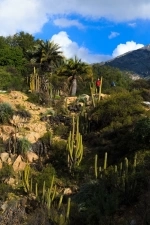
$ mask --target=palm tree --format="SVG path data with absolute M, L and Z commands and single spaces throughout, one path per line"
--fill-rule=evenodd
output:
M 30 61 L 33 65 L 34 66 L 38 64 L 40 65 L 41 76 L 40 83 L 40 89 L 45 92 L 50 88 L 49 78 L 50 73 L 54 72 L 64 58 L 61 51 L 60 52 L 60 47 L 59 45 L 54 43 L 55 42 L 39 40 L 38 43 L 39 44 L 36 44 L 32 50 L 28 50 L 28 54 L 30 55 Z M 47 73 L 48 71 L 48 75 Z
M 57 72 L 57 74 L 62 76 L 66 76 L 68 77 L 67 82 L 68 80 L 68 85 L 69 93 L 71 96 L 76 95 L 77 87 L 77 81 L 83 84 L 82 85 L 86 84 L 84 82 L 84 81 L 92 76 L 92 70 L 90 70 L 91 67 L 87 64 L 83 62 L 75 56 L 75 58 L 67 59 L 69 60 L 64 60 L 63 64 L 60 67 Z
M 60 63 L 63 59 L 62 51 L 60 51 L 60 46 L 52 41 L 46 41 L 40 40 L 38 44 L 36 45 L 32 51 L 29 51 L 31 55 L 31 62 L 34 63 L 40 63 L 42 71 L 46 72 L 48 71 L 52 72 Z

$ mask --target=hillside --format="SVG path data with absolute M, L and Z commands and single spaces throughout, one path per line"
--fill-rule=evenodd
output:
M 105 62 L 105 65 L 107 65 L 118 68 L 121 70 L 125 71 L 130 72 L 130 74 L 134 76 L 138 76 L 144 78 L 146 78 L 150 76 L 150 45 L 146 45 L 148 46 L 144 46 L 144 47 L 137 50 L 131 51 L 127 53 L 117 57 L 112 60 Z
M 36 105 L 28 101 L 28 97 L 25 94 L 18 91 L 11 91 L 11 93 L 0 93 L 0 102 L 10 103 L 9 104 L 14 108 L 12 109 L 16 109 L 17 105 L 18 105 L 25 108 L 31 115 L 31 119 L 28 121 L 24 121 L 23 119 L 14 116 L 11 122 L 12 124 L 12 126 L 5 125 L 1 125 L 0 128 L 1 132 L 0 134 L 1 138 L 5 141 L 9 136 L 12 131 L 14 131 L 14 125 L 16 124 L 18 128 L 17 137 L 27 136 L 25 137 L 32 143 L 36 142 L 46 131 L 46 125 L 44 122 L 40 121 L 40 114 L 45 112 L 47 109 L 43 107 L 36 106 Z

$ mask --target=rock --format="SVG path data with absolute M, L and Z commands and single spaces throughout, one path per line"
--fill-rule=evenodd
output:
M 26 165 L 25 161 L 24 163 L 21 156 L 22 155 L 19 155 L 13 164 L 13 168 L 15 172 L 19 171 L 20 170 L 24 170 L 24 169 Z
M 8 165 L 11 165 L 12 163 L 12 161 L 10 157 L 9 157 L 7 161 Z
M 69 188 L 65 188 L 64 191 L 63 195 L 64 193 L 64 195 L 68 195 L 72 194 L 72 190 Z
M 26 166 L 26 162 L 21 161 L 18 166 L 18 167 L 17 171 L 21 171 L 24 170 Z
M 8 205 L 8 202 L 6 200 L 1 207 L 1 208 L 3 211 L 3 212 L 7 209 Z
M 5 152 L 0 154 L 0 159 L 1 157 L 2 162 L 7 162 L 8 158 L 9 158 L 9 154 Z
M 7 178 L 5 181 L 4 179 L 4 183 L 8 184 L 12 186 L 15 184 L 15 179 L 13 178 Z
M 29 151 L 26 153 L 26 156 L 29 163 L 31 163 L 39 158 L 38 155 L 33 152 Z

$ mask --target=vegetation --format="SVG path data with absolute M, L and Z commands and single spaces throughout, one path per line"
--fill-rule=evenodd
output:
M 128 75 L 118 69 L 97 64 L 89 65 L 76 58 L 65 59 L 58 45 L 50 41 L 36 40 L 32 35 L 21 32 L 11 37 L 0 37 L 0 45 L 1 49 L 0 58 L 0 89 L 5 91 L 18 90 L 24 90 L 29 96 L 28 101 L 38 104 L 38 109 L 43 105 L 45 111 L 40 118 L 47 128 L 47 132 L 34 143 L 30 143 L 25 135 L 22 139 L 15 123 L 14 130 L 6 141 L 2 139 L 0 145 L 4 155 L 1 155 L 0 166 L 0 190 L 2 205 L 2 213 L 0 213 L 0 220 L 2 224 L 22 224 L 73 225 L 129 225 L 133 224 L 142 225 L 150 225 L 149 215 L 150 207 L 149 203 L 150 189 L 150 114 L 149 107 L 142 103 L 150 100 L 150 81 L 141 79 L 137 81 L 131 80 Z M 0 114 L 1 132 L 4 133 L 4 126 L 8 125 L 14 114 L 29 122 L 32 116 L 25 107 L 16 103 L 16 110 L 12 109 L 11 104 L 0 102 Z M 72 85 L 69 81 L 74 75 L 77 80 L 77 89 L 75 93 L 78 99 L 68 106 L 66 102 L 65 97 L 72 93 Z M 8 164 L 14 161 L 19 154 L 23 161 L 24 169 L 19 172 L 14 172 L 14 167 Z M 29 151 L 38 154 L 39 158 L 31 163 L 27 161 L 25 152 Z M 95 82 L 97 78 L 101 78 L 102 83 L 99 95 L 95 93 Z M 110 86 L 113 80 L 117 86 Z M 5 210 L 4 209 L 6 199 L 7 203 Z
M 12 118 L 14 112 L 10 104 L 6 103 L 0 103 L 0 123 L 4 124 L 5 123 L 9 123 L 11 118 Z

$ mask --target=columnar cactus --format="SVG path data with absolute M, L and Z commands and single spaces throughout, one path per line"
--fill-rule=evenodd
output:
M 31 92 L 35 92 L 33 91 L 39 92 L 40 86 L 40 78 L 37 72 L 36 71 L 35 67 L 34 66 L 34 71 L 30 76 L 30 88 Z
M 83 156 L 83 151 L 82 136 L 79 131 L 79 117 L 76 117 L 76 122 L 74 115 L 73 118 L 72 131 L 70 131 L 67 143 L 67 147 L 66 147 L 68 154 L 68 166 L 71 173 L 72 168 L 74 168 L 80 164 Z

